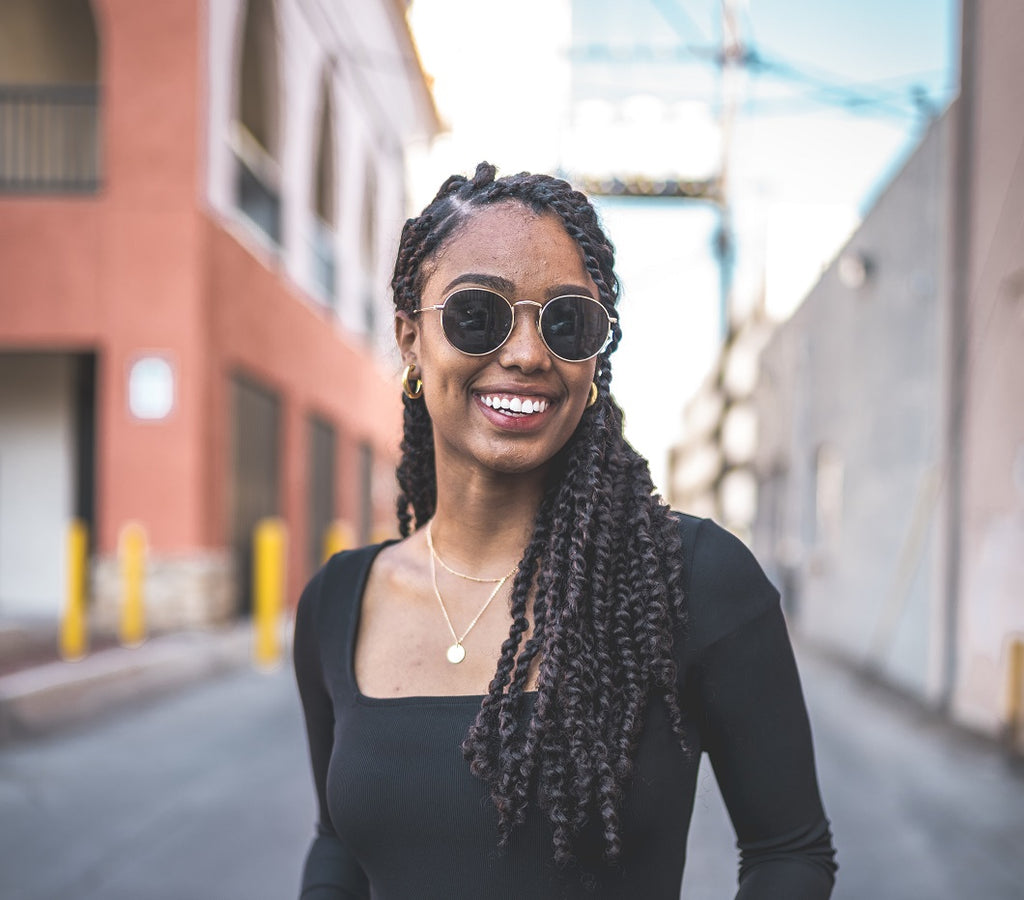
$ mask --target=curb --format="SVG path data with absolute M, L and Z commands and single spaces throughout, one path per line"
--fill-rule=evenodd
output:
M 252 643 L 252 625 L 245 623 L 221 630 L 173 633 L 152 638 L 137 648 L 117 647 L 96 652 L 77 662 L 51 662 L 0 677 L 0 746 L 17 741 L 44 736 L 71 726 L 83 724 L 120 707 L 157 697 L 198 681 L 242 667 L 250 663 Z

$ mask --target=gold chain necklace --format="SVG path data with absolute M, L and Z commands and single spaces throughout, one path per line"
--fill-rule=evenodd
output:
M 506 582 L 516 571 L 518 564 L 506 575 L 497 579 L 483 579 L 461 573 L 449 567 L 441 558 L 434 547 L 431 530 L 432 519 L 426 526 L 426 537 L 430 555 L 432 586 L 445 620 L 454 642 L 447 648 L 446 657 L 451 664 L 461 663 L 465 658 L 466 652 L 463 642 L 482 616 Z M 455 630 L 438 587 L 435 561 L 440 563 L 445 570 L 458 577 L 478 583 L 496 583 L 484 604 L 460 637 Z

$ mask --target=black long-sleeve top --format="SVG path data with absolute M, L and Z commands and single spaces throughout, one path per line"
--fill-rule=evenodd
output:
M 502 898 L 598 898 L 678 899 L 701 750 L 708 753 L 738 837 L 740 900 L 824 900 L 830 895 L 836 868 L 829 827 L 819 798 L 808 719 L 777 593 L 742 542 L 710 521 L 682 516 L 688 622 L 674 642 L 688 753 L 682 750 L 659 697 L 651 700 L 622 809 L 622 854 L 614 865 L 603 862 L 600 834 L 581 836 L 580 867 L 555 865 L 549 822 L 534 804 L 504 850 L 497 847 L 497 817 L 485 785 L 471 774 L 459 747 L 481 703 L 482 696 L 372 698 L 361 695 L 354 676 L 354 654 L 362 594 L 379 545 L 335 555 L 308 583 L 297 609 L 294 661 L 305 714 L 320 820 L 303 872 L 302 900 Z

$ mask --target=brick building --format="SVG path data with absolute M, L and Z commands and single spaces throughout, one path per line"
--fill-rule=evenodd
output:
M 388 275 L 399 228 L 406 215 L 405 174 L 409 146 L 430 142 L 440 124 L 399 0 L 186 0 L 166 4 L 118 0 L 9 0 L 0 6 L 0 524 L 0 616 L 56 617 L 63 593 L 63 538 L 71 517 L 83 518 L 90 529 L 95 610 L 101 615 L 113 605 L 118 535 L 128 522 L 142 523 L 149 541 L 147 600 L 155 628 L 226 619 L 247 609 L 250 535 L 258 518 L 280 514 L 289 528 L 289 590 L 292 597 L 319 558 L 327 525 L 340 518 L 361 538 L 390 525 L 400 418 L 397 357 L 391 356 Z

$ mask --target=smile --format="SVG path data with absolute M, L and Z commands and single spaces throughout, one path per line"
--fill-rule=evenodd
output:
M 488 407 L 505 413 L 523 415 L 530 415 L 545 412 L 549 405 L 546 399 L 526 397 L 504 394 L 486 394 L 480 396 L 481 401 Z

